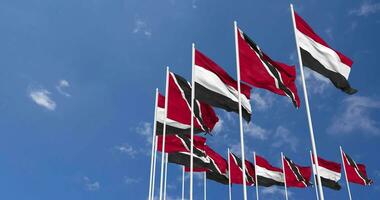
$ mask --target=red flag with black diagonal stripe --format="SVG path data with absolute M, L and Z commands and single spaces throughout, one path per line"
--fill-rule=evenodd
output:
M 358 164 L 349 156 L 344 152 L 342 150 L 342 155 L 344 162 L 344 164 L 348 181 L 352 183 L 354 183 L 362 185 L 370 185 L 374 182 L 372 180 L 368 178 L 366 171 L 366 166 L 362 164 Z
M 284 156 L 283 159 L 285 175 L 285 179 L 287 187 L 294 187 L 305 188 L 312 184 L 310 184 L 311 171 L 311 167 L 304 167 L 296 164 L 291 160 L 288 158 Z

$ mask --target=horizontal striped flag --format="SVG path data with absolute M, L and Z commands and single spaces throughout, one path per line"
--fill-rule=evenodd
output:
M 283 173 L 282 169 L 273 166 L 264 158 L 260 156 L 256 155 L 255 157 L 256 165 L 255 165 L 257 177 L 258 185 L 260 186 L 269 187 L 275 185 L 284 186 L 284 180 Z
M 339 52 L 330 47 L 320 36 L 316 34 L 309 24 L 303 19 L 295 12 L 294 13 L 296 27 L 296 31 L 295 29 L 297 39 L 301 54 L 302 61 L 305 66 L 324 76 L 329 79 L 333 83 L 335 87 L 343 91 L 348 94 L 353 94 L 357 92 L 357 90 L 351 87 L 348 81 L 349 76 L 353 62 L 350 58 Z
M 340 184 L 338 182 L 341 178 L 341 165 L 342 164 L 331 161 L 326 160 L 319 157 L 318 158 L 318 164 L 319 164 L 318 168 L 318 172 L 320 176 L 322 184 L 322 186 L 327 187 L 334 190 L 340 190 L 341 188 Z M 316 169 L 314 159 L 313 160 L 313 165 L 315 171 Z
M 195 94 L 196 99 L 216 107 L 221 108 L 227 111 L 239 112 L 238 93 L 238 88 L 237 81 L 232 78 L 224 69 L 219 66 L 213 61 L 202 53 L 199 50 L 195 49 L 195 64 L 194 68 Z M 251 88 L 245 84 L 241 84 L 241 97 L 243 116 L 246 121 L 250 121 L 252 112 L 250 102 L 250 92 Z

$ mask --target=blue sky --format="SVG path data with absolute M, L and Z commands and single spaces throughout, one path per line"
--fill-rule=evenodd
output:
M 76 200 L 121 199 L 145 199 L 148 191 L 151 128 L 153 117 L 155 87 L 164 90 L 165 65 L 169 65 L 173 71 L 189 79 L 191 68 L 191 43 L 226 69 L 232 76 L 236 76 L 233 31 L 233 20 L 274 59 L 296 65 L 295 46 L 288 1 L 265 1 L 163 0 L 159 1 L 149 0 L 67 0 L 63 1 L 31 0 L 0 0 L 0 198 L 21 200 L 68 199 Z M 308 0 L 293 2 L 296 9 L 328 43 L 354 60 L 349 82 L 360 91 L 355 96 L 348 96 L 334 88 L 327 80 L 306 70 L 311 108 L 314 122 L 318 153 L 326 159 L 340 161 L 339 144 L 356 160 L 367 164 L 369 176 L 375 180 L 375 185 L 368 188 L 351 184 L 353 199 L 376 199 L 380 194 L 380 189 L 376 180 L 380 178 L 380 162 L 377 156 L 380 140 L 380 99 L 378 86 L 380 81 L 376 75 L 380 70 L 377 66 L 380 41 L 380 2 L 367 0 L 349 1 L 325 1 Z M 298 79 L 298 89 L 302 101 L 300 110 L 295 110 L 287 99 L 259 89 L 253 89 L 253 123 L 246 126 L 245 136 L 248 157 L 254 150 L 279 167 L 281 150 L 299 164 L 309 165 L 310 142 L 302 91 Z M 208 144 L 226 157 L 227 147 L 238 153 L 238 115 L 218 110 L 220 122 L 213 136 L 208 136 Z M 180 171 L 178 166 L 170 165 L 168 178 L 170 199 L 177 199 L 180 195 Z M 208 181 L 208 198 L 213 199 L 227 199 L 228 187 Z M 314 199 L 314 189 L 290 189 L 290 199 Z M 260 196 L 267 199 L 283 199 L 281 188 L 260 189 Z M 343 189 L 338 193 L 325 188 L 325 196 L 329 199 L 347 199 L 344 178 L 341 182 Z M 202 191 L 201 182 L 197 177 L 195 190 L 197 199 L 201 199 Z M 233 187 L 233 199 L 241 199 L 241 187 L 237 185 Z M 254 199 L 254 188 L 249 189 L 249 199 Z

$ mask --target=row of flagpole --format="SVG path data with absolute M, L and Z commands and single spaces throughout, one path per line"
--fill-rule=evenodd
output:
M 234 22 L 235 42 L 236 64 L 237 75 L 238 91 L 239 119 L 240 141 L 242 161 L 243 193 L 243 199 L 247 200 L 246 174 L 245 173 L 246 169 L 245 162 L 245 154 L 244 133 L 243 128 L 241 95 L 240 74 L 239 48 L 238 45 L 238 34 L 237 21 Z M 304 72 L 300 50 L 296 33 L 296 28 L 293 4 L 290 5 L 295 39 L 300 70 L 303 90 L 310 137 L 312 149 L 311 153 L 313 158 L 318 158 L 317 149 L 315 140 L 312 120 Z M 195 45 L 193 42 L 192 47 L 192 79 L 191 86 L 192 84 L 191 97 L 191 128 L 190 171 L 190 177 L 189 192 L 190 200 L 193 200 L 193 175 L 194 167 L 193 162 L 194 130 L 194 111 L 195 89 L 194 81 L 195 53 Z M 154 192 L 156 164 L 157 141 L 155 136 L 156 130 L 156 112 L 158 97 L 158 91 L 156 88 L 156 95 L 154 123 L 152 145 L 151 170 L 149 188 L 149 198 L 154 199 Z M 165 158 L 165 153 L 161 153 L 161 164 L 159 200 L 164 200 L 166 195 L 166 174 L 167 166 Z M 166 68 L 166 82 L 165 95 L 166 93 L 164 114 L 163 129 L 162 152 L 165 152 L 166 121 L 167 114 L 168 96 L 169 67 Z M 312 171 L 314 172 L 317 178 L 314 177 L 314 181 L 317 186 L 316 191 L 317 199 L 324 200 L 324 196 L 318 167 Z M 231 180 L 229 180 L 229 199 L 231 200 Z M 352 200 L 348 181 L 347 179 L 347 184 L 350 200 Z M 184 198 L 184 180 L 183 180 L 182 187 L 182 198 Z M 315 165 L 318 166 L 318 159 L 314 159 Z M 286 200 L 287 196 L 286 182 L 285 184 L 285 188 Z M 258 189 L 256 189 L 256 197 L 258 200 Z M 183 167 L 183 179 L 185 172 Z M 206 184 L 203 189 L 206 191 Z M 204 174 L 204 178 L 206 178 L 206 174 Z M 206 193 L 205 193 L 204 198 L 206 198 Z M 228 160 L 229 165 L 230 159 Z

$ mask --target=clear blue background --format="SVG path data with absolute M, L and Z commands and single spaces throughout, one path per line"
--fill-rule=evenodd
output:
M 191 43 L 226 69 L 232 76 L 236 76 L 235 65 L 233 20 L 274 59 L 291 64 L 297 64 L 294 38 L 288 1 L 270 0 L 266 1 L 168 0 L 67 0 L 63 1 L 33 0 L 0 0 L 0 199 L 17 200 L 48 200 L 146 199 L 149 179 L 151 125 L 153 118 L 155 88 L 164 89 L 165 66 L 169 65 L 173 71 L 182 75 L 190 80 L 191 62 Z M 380 191 L 377 181 L 380 177 L 380 162 L 378 158 L 380 127 L 379 69 L 380 1 L 324 1 L 293 1 L 296 9 L 328 43 L 354 60 L 349 82 L 360 92 L 350 97 L 334 88 L 328 81 L 307 71 L 307 80 L 318 151 L 322 157 L 340 162 L 339 144 L 356 160 L 366 164 L 369 176 L 375 180 L 374 186 L 366 187 L 351 184 L 353 199 L 378 199 Z M 286 97 L 277 96 L 259 89 L 253 89 L 253 123 L 246 127 L 246 150 L 250 160 L 254 150 L 275 165 L 280 166 L 280 151 L 302 165 L 309 165 L 310 142 L 302 91 L 298 80 L 298 88 L 302 102 L 300 110 L 294 109 Z M 236 114 L 217 110 L 221 121 L 213 136 L 207 136 L 209 145 L 226 157 L 227 147 L 239 154 L 238 119 Z M 180 195 L 181 172 L 178 166 L 170 165 L 168 180 L 168 199 L 177 199 Z M 228 199 L 227 187 L 208 180 L 208 199 Z M 314 188 L 302 189 L 290 189 L 290 199 L 315 199 Z M 284 199 L 282 188 L 259 189 L 262 199 Z M 343 177 L 339 193 L 325 188 L 325 199 L 348 199 Z M 42 98 L 51 100 L 47 107 L 36 103 L 30 96 L 37 91 L 43 92 Z M 202 182 L 197 175 L 195 183 L 196 200 L 202 198 Z M 241 199 L 241 186 L 233 185 L 233 199 Z M 249 188 L 249 198 L 254 199 L 254 188 Z M 60 85 L 60 80 L 66 80 L 69 85 Z

